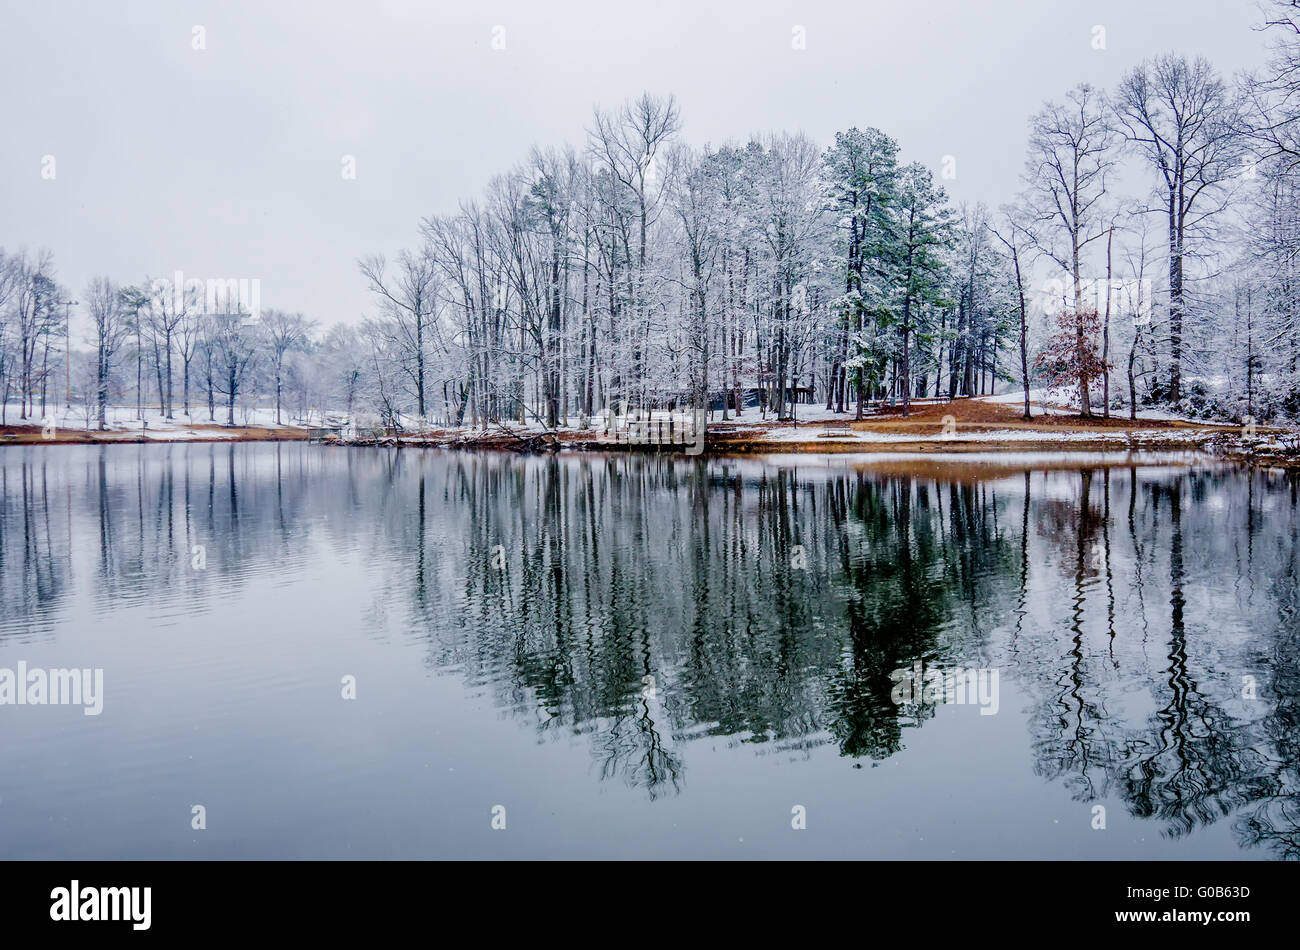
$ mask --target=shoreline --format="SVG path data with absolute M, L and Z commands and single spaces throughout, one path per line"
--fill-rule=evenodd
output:
M 307 429 L 252 426 L 197 425 L 192 427 L 147 430 L 148 434 L 136 429 L 129 430 L 117 429 L 103 431 L 63 428 L 57 430 L 53 437 L 46 437 L 40 425 L 0 425 L 0 447 L 14 445 L 51 445 L 140 444 L 203 442 L 209 443 L 226 442 L 307 441 Z
M 646 453 L 696 457 L 748 457 L 782 455 L 856 456 L 975 463 L 976 458 L 1014 461 L 1017 456 L 1124 457 L 1137 458 L 1180 453 L 1253 466 L 1300 468 L 1300 436 L 1293 430 L 1260 425 L 1247 434 L 1240 425 L 1166 418 L 1088 417 L 1058 407 L 1035 405 L 1033 418 L 1025 421 L 1021 408 L 977 398 L 915 403 L 906 417 L 898 407 L 878 407 L 859 420 L 808 407 L 809 418 L 799 421 L 741 417 L 707 423 L 702 452 L 690 453 L 686 444 L 660 444 L 645 439 L 607 438 L 603 429 L 517 427 L 498 423 L 498 430 L 432 429 L 421 434 L 346 440 L 333 436 L 312 440 L 309 427 L 264 425 L 228 426 L 222 424 L 162 425 L 153 430 L 117 429 L 104 432 L 63 427 L 49 439 L 40 425 L 0 426 L 0 446 L 253 442 L 309 442 L 329 446 L 434 448 L 539 453 Z

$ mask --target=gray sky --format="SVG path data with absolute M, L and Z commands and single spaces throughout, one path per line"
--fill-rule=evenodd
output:
M 856 2 L 500 2 L 120 2 L 0 0 L 0 247 L 54 250 L 58 277 L 80 299 L 88 277 L 103 272 L 122 282 L 169 276 L 260 279 L 262 306 L 300 310 L 323 323 L 357 319 L 370 306 L 356 259 L 414 243 L 420 217 L 450 211 L 538 144 L 582 143 L 593 103 L 612 105 L 644 90 L 678 96 L 688 141 L 715 144 L 770 130 L 804 131 L 824 146 L 846 127 L 875 125 L 900 140 L 904 158 L 939 168 L 945 154 L 956 158 L 957 179 L 942 182 L 954 199 L 999 204 L 1017 191 L 1028 115 L 1081 80 L 1108 88 L 1142 58 L 1169 50 L 1204 55 L 1227 74 L 1262 63 L 1265 38 L 1250 28 L 1262 18 L 1253 0 L 860 0 Z M 356 180 L 341 176 L 344 155 L 356 156 Z M 805 29 L 806 50 L 791 49 L 794 25 Z M 492 50 L 493 27 L 504 26 L 505 50 Z M 1106 50 L 1093 49 L 1094 26 L 1105 27 Z M 55 178 L 42 179 L 43 157 L 54 156 Z M 195 26 L 202 26 L 206 49 L 193 49 Z

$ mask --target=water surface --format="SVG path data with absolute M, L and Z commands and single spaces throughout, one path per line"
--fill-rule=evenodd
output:
M 1297 482 L 1292 476 L 1199 466 L 881 471 L 844 456 L 762 461 L 612 456 L 548 457 L 273 444 L 9 447 L 0 451 L 0 667 L 103 668 L 103 714 L 68 706 L 0 706 L 0 858 L 422 858 L 445 857 L 1276 858 L 1300 856 L 1300 679 L 1297 675 Z M 997 713 L 969 704 L 894 701 L 899 669 L 997 671 Z M 193 806 L 206 809 L 206 829 L 192 828 Z M 494 807 L 504 807 L 506 829 L 492 828 Z

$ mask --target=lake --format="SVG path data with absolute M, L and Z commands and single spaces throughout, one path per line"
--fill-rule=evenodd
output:
M 0 704 L 0 858 L 1300 858 L 1300 701 L 1296 476 L 1206 464 L 943 466 L 847 456 L 728 459 L 641 455 L 532 456 L 431 450 L 199 443 L 158 445 L 8 447 L 0 451 L 0 670 L 102 670 L 102 707 L 34 702 Z

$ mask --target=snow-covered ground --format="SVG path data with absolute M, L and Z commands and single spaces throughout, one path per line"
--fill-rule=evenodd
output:
M 759 444 L 824 443 L 839 450 L 849 445 L 873 446 L 922 442 L 955 445 L 975 443 L 1059 443 L 1063 452 L 1072 444 L 1087 443 L 1158 449 L 1170 434 L 1165 430 L 1090 430 L 1002 427 L 995 423 L 959 424 L 956 434 L 945 436 L 936 423 L 931 431 L 906 433 L 856 430 L 849 427 L 853 414 L 828 411 L 821 405 L 799 405 L 796 424 L 776 424 L 775 413 L 761 414 L 756 407 L 723 421 L 721 411 L 710 414 L 707 427 Z M 221 406 L 211 420 L 205 405 L 198 405 L 189 416 L 178 409 L 171 420 L 163 418 L 156 407 L 146 407 L 143 424 L 134 406 L 112 406 L 107 413 L 109 431 L 156 441 L 239 439 L 242 426 L 301 431 L 308 425 L 282 409 L 282 425 L 276 426 L 273 407 L 236 408 L 234 429 L 224 428 L 226 413 Z M 438 431 L 441 439 L 469 441 L 511 434 L 527 437 L 548 431 L 539 421 L 515 422 L 478 427 L 467 425 L 448 428 L 431 421 L 423 428 Z M 19 407 L 11 403 L 6 409 L 7 423 L 42 426 L 51 423 L 60 431 L 96 431 L 95 419 L 87 423 L 85 407 L 48 406 L 46 415 L 19 421 Z M 1039 388 L 1030 391 L 1035 415 L 1072 415 L 1078 411 L 1070 406 L 1068 391 Z M 579 426 L 581 419 L 574 414 L 557 429 L 560 435 L 604 439 L 607 416 L 595 415 L 586 429 Z M 1020 391 L 976 398 L 1014 408 L 1024 399 Z M 691 423 L 687 412 L 654 411 L 654 422 L 672 421 L 679 427 Z M 345 414 L 313 411 L 310 425 L 338 424 Z M 1180 440 L 1204 441 L 1214 434 L 1211 429 L 1197 430 L 1180 431 Z M 402 426 L 411 434 L 421 431 L 418 418 L 401 418 Z M 1146 409 L 1139 416 L 1146 419 L 1176 419 L 1174 415 Z M 1273 441 L 1255 447 L 1259 450 L 1290 448 Z M 377 424 L 378 419 L 358 414 L 357 425 Z M 914 400 L 913 405 L 945 403 L 944 399 Z M 625 437 L 627 420 L 619 422 L 620 437 Z M 866 417 L 879 417 L 879 410 L 867 410 Z
M 206 407 L 193 407 L 189 415 L 179 407 L 174 411 L 172 420 L 162 417 L 157 406 L 145 407 L 143 425 L 135 407 L 112 406 L 106 409 L 106 423 L 110 431 L 142 433 L 149 438 L 187 438 L 193 427 L 223 426 L 229 416 L 224 407 L 218 407 L 214 420 L 209 418 Z M 5 408 L 5 424 L 10 425 L 26 425 L 45 426 L 51 424 L 62 430 L 95 431 L 99 428 L 93 411 L 88 425 L 85 407 L 76 405 L 69 409 L 62 405 L 48 405 L 43 415 L 39 404 L 27 420 L 20 419 L 20 406 L 11 402 Z M 247 409 L 235 408 L 235 426 L 297 429 L 305 427 L 289 420 L 289 413 L 281 409 L 282 425 L 276 426 L 274 408 L 255 407 Z M 226 436 L 206 428 L 201 434 L 202 438 L 223 437 L 238 437 L 235 431 Z
M 1038 414 L 1053 415 L 1073 415 L 1079 412 L 1078 392 L 1071 387 L 1038 387 L 1030 389 L 1031 406 Z M 1217 421 L 1201 420 L 1154 408 L 1139 408 L 1136 415 L 1139 420 L 1187 422 L 1194 424 L 1217 425 L 1235 425 L 1231 420 Z M 1024 390 L 1013 390 L 1006 393 L 976 398 L 982 401 L 1010 405 L 1023 405 Z M 1112 417 L 1128 418 L 1128 408 L 1118 410 L 1112 409 Z
M 1073 415 L 1078 413 L 1077 401 L 1068 390 L 1048 388 L 1031 388 L 1030 393 L 1031 409 L 1035 414 L 1046 415 Z M 1001 394 L 975 397 L 979 401 L 1011 406 L 1023 406 L 1024 394 L 1022 389 Z
M 1124 444 L 1129 442 L 1131 436 L 1141 441 L 1143 434 L 1124 431 L 1091 430 L 1087 431 L 1050 431 L 1030 429 L 959 429 L 956 435 L 945 437 L 938 432 L 926 434 L 903 434 L 866 431 L 832 437 L 822 437 L 817 430 L 790 427 L 767 430 L 751 430 L 755 436 L 761 436 L 764 442 L 805 442 L 809 441 L 879 443 L 913 443 L 923 441 L 963 443 L 974 442 L 1087 442 L 1108 441 Z M 1167 432 L 1151 433 L 1151 438 L 1167 438 Z

